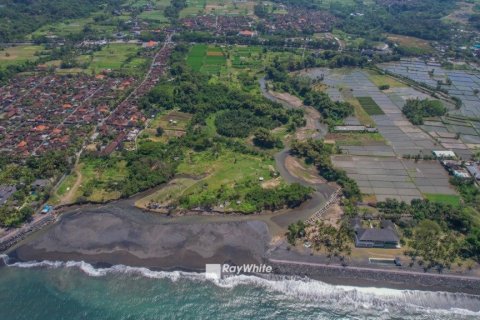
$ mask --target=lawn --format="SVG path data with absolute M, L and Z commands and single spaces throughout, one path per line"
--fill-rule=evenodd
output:
M 370 115 L 383 115 L 384 113 L 382 110 L 374 100 L 370 97 L 358 97 L 357 99 L 361 105 L 364 110 Z
M 37 56 L 34 54 L 43 50 L 44 50 L 44 46 L 34 45 L 18 45 L 20 46 L 9 47 L 0 51 L 0 67 L 5 67 L 11 65 L 20 64 L 27 61 L 33 61 L 37 60 Z
M 459 206 L 460 204 L 460 196 L 456 195 L 452 195 L 434 194 L 424 194 L 424 195 L 428 200 L 441 203 L 448 204 L 455 206 Z

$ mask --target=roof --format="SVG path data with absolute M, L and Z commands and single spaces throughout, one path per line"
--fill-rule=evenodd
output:
M 478 177 L 480 177 L 480 169 L 478 165 L 474 164 L 475 165 L 467 165 L 466 167 L 468 171 L 469 171 L 471 175 L 477 178 Z
M 360 228 L 356 230 L 358 240 L 361 241 L 387 242 L 399 242 L 399 238 L 395 231 L 389 228 L 383 229 L 372 228 L 366 229 Z
M 47 179 L 39 179 L 35 180 L 32 184 L 32 186 L 37 187 L 44 187 L 46 186 L 51 182 Z
M 433 151 L 433 153 L 436 157 L 445 158 L 455 158 L 456 156 L 456 154 L 452 151 Z

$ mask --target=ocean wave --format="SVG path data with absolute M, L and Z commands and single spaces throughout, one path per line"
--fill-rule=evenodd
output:
M 292 298 L 310 303 L 323 305 L 340 310 L 344 310 L 346 306 L 355 311 L 364 310 L 376 311 L 380 313 L 388 314 L 393 310 L 397 313 L 405 312 L 409 314 L 429 314 L 434 316 L 449 315 L 454 315 L 472 317 L 480 317 L 480 296 L 461 293 L 456 293 L 410 290 L 403 290 L 383 288 L 342 286 L 332 285 L 319 281 L 306 278 L 276 275 L 268 278 L 249 275 L 236 275 L 217 280 L 206 278 L 203 273 L 176 271 L 156 271 L 142 267 L 132 267 L 124 265 L 115 265 L 108 268 L 96 268 L 92 265 L 83 261 L 37 261 L 9 263 L 9 258 L 5 255 L 0 255 L 6 266 L 21 268 L 75 268 L 92 277 L 101 277 L 111 274 L 117 274 L 134 275 L 154 279 L 168 279 L 175 282 L 182 279 L 213 283 L 215 286 L 225 289 L 233 289 L 239 286 L 250 286 L 259 287 L 273 293 L 279 293 L 287 298 Z

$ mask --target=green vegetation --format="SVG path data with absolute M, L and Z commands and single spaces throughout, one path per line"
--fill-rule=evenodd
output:
M 288 226 L 288 230 L 286 236 L 287 236 L 287 240 L 291 245 L 295 245 L 296 240 L 299 239 L 304 238 L 306 234 L 306 233 L 305 229 L 307 225 L 302 221 L 300 220 L 295 223 L 293 223 Z
M 425 197 L 429 200 L 433 202 L 436 202 L 450 205 L 455 206 L 459 206 L 460 204 L 460 196 L 456 195 L 435 194 L 425 194 Z
M 382 110 L 374 100 L 370 97 L 358 97 L 357 99 L 361 105 L 364 110 L 370 115 L 383 115 L 384 113 Z
M 243 138 L 249 136 L 256 128 L 263 128 L 272 129 L 286 123 L 289 120 L 286 117 L 282 118 L 283 123 L 276 117 L 278 116 L 274 114 L 259 116 L 255 115 L 252 111 L 243 109 L 237 110 L 227 110 L 218 114 L 215 119 L 215 124 L 218 133 L 228 137 L 239 137 Z
M 443 116 L 447 111 L 446 107 L 438 100 L 432 100 L 426 99 L 422 100 L 416 99 L 409 99 L 406 103 L 402 110 L 402 111 L 412 124 L 417 125 L 423 124 L 424 118 L 428 117 Z
M 269 149 L 274 148 L 279 148 L 283 147 L 283 143 L 282 142 L 279 138 L 274 136 L 268 129 L 264 128 L 259 128 L 255 131 L 253 141 L 255 145 L 260 147 Z
M 344 171 L 334 168 L 330 157 L 334 151 L 332 145 L 326 144 L 319 140 L 308 140 L 305 142 L 293 141 L 291 145 L 291 153 L 296 156 L 304 158 L 307 163 L 311 163 L 315 165 L 319 171 L 320 175 L 329 181 L 334 181 L 342 186 L 342 190 L 345 197 L 353 202 L 361 201 L 362 197 L 358 186 L 354 180 L 350 179 Z
M 20 46 L 9 47 L 0 51 L 0 68 L 16 64 L 20 64 L 24 63 L 28 61 L 34 61 L 38 59 L 38 56 L 42 50 L 44 50 L 43 46 L 35 45 L 18 45 Z
M 104 1 L 94 0 L 77 1 L 71 0 L 57 0 L 53 6 L 50 0 L 40 0 L 33 2 L 25 1 L 1 0 L 0 3 L 1 8 L 0 13 L 0 39 L 5 42 L 22 39 L 26 35 L 44 25 L 49 23 L 68 19 L 86 17 L 99 9 L 100 5 L 107 7 L 113 6 L 116 1 L 108 0 Z
M 151 188 L 161 183 L 168 181 L 174 174 L 178 163 L 174 159 L 179 157 L 182 151 L 175 142 L 169 144 L 165 144 L 151 141 L 141 141 L 137 150 L 125 152 L 113 155 L 107 158 L 101 157 L 91 154 L 84 157 L 80 164 L 80 171 L 83 177 L 82 186 L 79 191 L 75 196 L 77 202 L 82 202 L 86 201 L 99 202 L 130 196 L 141 191 Z
M 176 110 L 192 114 L 191 121 L 185 129 L 185 135 L 177 140 L 183 147 L 183 160 L 180 159 L 176 173 L 194 177 L 199 181 L 186 186 L 168 200 L 171 205 L 183 209 L 219 210 L 226 212 L 237 212 L 250 213 L 296 206 L 307 199 L 312 190 L 299 185 L 287 185 L 278 178 L 273 166 L 274 162 L 270 155 L 251 146 L 243 139 L 257 132 L 257 142 L 264 142 L 266 147 L 273 140 L 278 147 L 278 141 L 270 136 L 270 132 L 259 135 L 262 129 L 269 129 L 288 124 L 299 112 L 285 110 L 281 105 L 273 103 L 259 95 L 252 94 L 234 86 L 214 81 L 206 75 L 193 72 L 188 69 L 189 65 L 198 70 L 199 65 L 195 65 L 196 54 L 182 46 L 178 46 L 172 56 L 171 78 L 162 80 L 142 101 L 143 110 L 153 115 L 164 110 Z M 202 54 L 206 48 L 197 46 L 193 49 Z M 212 51 L 219 52 L 212 57 L 220 57 L 221 51 Z
M 132 44 L 111 44 L 104 47 L 99 51 L 94 52 L 90 58 L 90 62 L 88 67 L 93 73 L 108 69 L 115 70 L 121 70 L 130 73 L 137 73 L 146 69 L 148 62 L 145 58 L 138 56 L 140 46 Z
M 171 0 L 171 4 L 164 9 L 164 15 L 169 18 L 171 19 L 175 19 L 179 18 L 180 12 L 182 10 L 187 7 L 187 3 L 186 0 Z
M 457 257 L 470 258 L 480 261 L 480 247 L 474 245 L 480 243 L 480 222 L 478 218 L 478 212 L 470 206 L 459 206 L 443 203 L 417 199 L 413 200 L 410 205 L 387 198 L 387 201 L 377 203 L 377 208 L 387 217 L 401 226 L 405 237 L 410 239 L 410 245 L 413 250 L 406 252 L 414 258 L 421 256 L 426 263 L 425 268 L 436 268 L 440 270 L 446 267 L 448 268 Z M 414 219 L 409 222 L 401 217 L 410 216 Z
M 33 213 L 32 202 L 43 202 L 49 199 L 51 184 L 45 188 L 35 189 L 31 184 L 37 179 L 49 179 L 52 181 L 59 178 L 63 173 L 69 171 L 68 152 L 58 151 L 39 156 L 33 156 L 26 159 L 25 163 L 20 165 L 18 159 L 14 159 L 5 157 L 0 157 L 0 185 L 6 185 L 15 186 L 16 190 L 10 199 L 4 205 L 0 206 L 0 225 L 3 227 L 17 227 L 30 218 Z
M 274 61 L 274 66 L 267 69 L 267 79 L 273 81 L 274 90 L 284 91 L 303 98 L 304 104 L 311 106 L 318 110 L 321 113 L 323 120 L 331 126 L 342 123 L 343 119 L 354 114 L 354 108 L 349 102 L 332 101 L 326 93 L 313 90 L 312 87 L 321 81 L 321 79 L 312 80 L 306 77 L 291 77 L 286 71 L 284 66 L 277 61 Z

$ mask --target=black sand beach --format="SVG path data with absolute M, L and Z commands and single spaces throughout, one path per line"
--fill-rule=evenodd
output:
M 138 210 L 127 211 L 119 207 L 105 206 L 95 209 L 67 213 L 55 224 L 23 242 L 12 251 L 11 255 L 21 261 L 44 260 L 81 260 L 94 264 L 123 264 L 133 266 L 142 266 L 151 268 L 200 270 L 204 269 L 206 263 L 260 263 L 269 241 L 267 225 L 262 221 L 246 221 L 219 223 L 196 223 L 192 222 L 178 223 L 171 223 L 168 219 Z
M 345 268 L 330 262 L 318 256 L 302 255 L 295 251 L 280 247 L 272 248 L 269 227 L 270 222 L 262 221 L 266 216 L 249 217 L 245 219 L 222 217 L 190 217 L 170 218 L 142 211 L 130 206 L 125 201 L 112 204 L 75 210 L 62 215 L 59 221 L 23 241 L 10 251 L 9 255 L 13 260 L 24 261 L 85 261 L 97 267 L 106 267 L 119 264 L 140 267 L 146 267 L 153 270 L 170 270 L 203 271 L 207 263 L 226 263 L 230 264 L 265 263 L 274 267 L 275 273 L 301 277 L 305 276 L 332 284 L 343 285 L 436 291 L 463 292 L 473 294 L 480 294 L 480 279 L 460 278 L 439 275 L 398 273 L 396 269 L 357 268 L 352 266 Z

